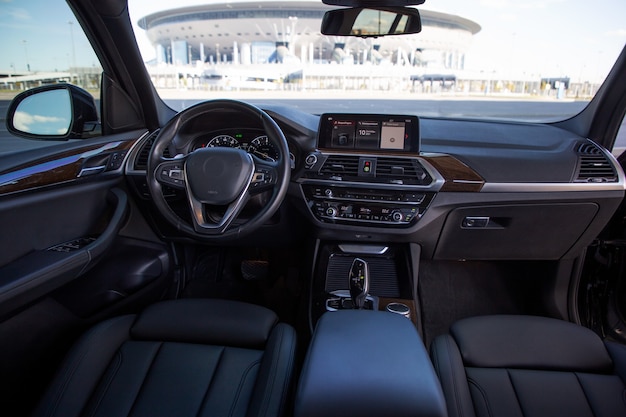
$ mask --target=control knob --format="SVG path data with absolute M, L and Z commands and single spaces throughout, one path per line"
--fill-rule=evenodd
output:
M 326 215 L 329 217 L 335 217 L 337 214 L 337 210 L 335 207 L 331 206 L 330 206 L 326 208 Z
M 403 216 L 401 212 L 399 211 L 393 211 L 391 214 L 391 219 L 396 222 L 399 222 L 403 220 Z
M 305 163 L 308 169 L 314 166 L 317 162 L 317 156 L 314 154 L 310 154 L 306 157 L 305 162 Z

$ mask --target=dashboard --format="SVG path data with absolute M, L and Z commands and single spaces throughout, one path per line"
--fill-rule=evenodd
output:
M 272 236 L 303 228 L 318 239 L 370 243 L 410 242 L 420 244 L 423 258 L 444 260 L 559 259 L 577 256 L 600 232 L 624 197 L 625 181 L 622 169 L 613 156 L 592 141 L 552 125 L 463 120 L 418 118 L 412 115 L 338 114 L 312 115 L 291 107 L 267 106 L 263 109 L 275 120 L 287 138 L 292 163 L 291 182 L 282 212 L 269 227 L 279 227 Z M 198 125 L 181 134 L 177 148 L 190 151 L 213 146 L 239 147 L 263 160 L 274 160 L 279 156 L 262 128 L 252 120 L 241 120 L 229 113 L 221 120 Z M 129 160 L 128 173 L 141 178 L 146 168 L 137 164 L 148 145 L 144 140 Z M 164 237 L 175 237 L 175 231 L 163 232 Z

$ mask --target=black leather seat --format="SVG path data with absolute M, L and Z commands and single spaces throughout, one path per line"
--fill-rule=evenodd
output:
M 431 352 L 434 366 L 440 378 L 450 417 L 490 416 L 539 417 L 568 416 L 611 417 L 626 416 L 626 347 L 615 343 L 605 343 L 589 329 L 561 320 L 527 316 L 485 316 L 460 320 L 451 327 L 449 334 L 434 339 Z
M 39 416 L 173 416 L 277 416 L 282 414 L 291 379 L 295 346 L 295 333 L 290 326 L 277 322 L 277 315 L 262 307 L 232 301 L 195 299 L 163 302 L 153 305 L 137 316 L 124 316 L 103 322 L 85 334 L 69 354 L 35 413 Z

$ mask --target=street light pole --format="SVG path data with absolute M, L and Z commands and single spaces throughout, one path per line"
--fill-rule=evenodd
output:
M 70 31 L 72 50 L 72 65 L 74 68 L 75 71 L 76 69 L 76 60 L 75 49 L 73 31 L 73 23 L 72 21 L 68 21 L 69 27 L 70 27 Z M 71 69 L 70 71 L 70 80 L 71 78 Z
M 22 42 L 24 46 L 25 53 L 26 63 L 27 72 L 30 72 L 30 66 L 28 57 L 27 42 L 26 40 L 22 40 Z

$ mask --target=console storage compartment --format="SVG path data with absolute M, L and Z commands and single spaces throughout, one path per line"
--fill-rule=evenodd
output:
M 399 315 L 387 312 L 366 310 L 343 310 L 324 314 L 318 322 L 311 342 L 300 378 L 295 403 L 295 417 L 305 417 L 337 415 L 371 417 L 382 416 L 442 417 L 447 415 L 445 402 L 440 385 L 425 348 L 415 328 L 410 321 Z

